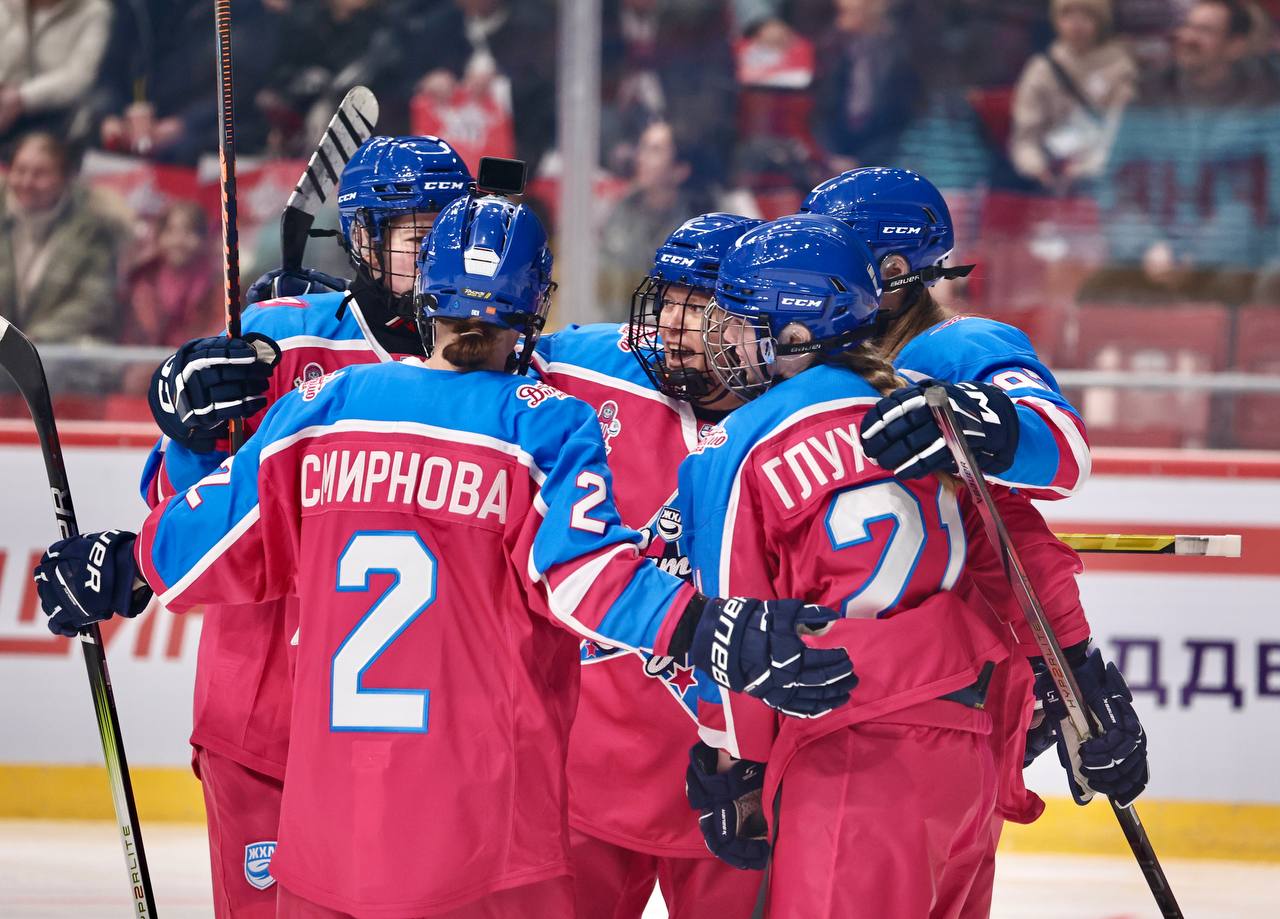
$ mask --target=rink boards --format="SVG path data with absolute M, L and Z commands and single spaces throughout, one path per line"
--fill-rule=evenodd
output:
M 1040 505 L 1058 531 L 1243 533 L 1245 549 L 1241 559 L 1087 556 L 1082 589 L 1092 624 L 1108 655 L 1123 665 L 1150 736 L 1152 782 L 1143 804 L 1144 819 L 1161 844 L 1186 856 L 1280 859 L 1280 786 L 1271 767 L 1280 757 L 1280 615 L 1280 455 L 1100 451 L 1091 482 L 1074 499 Z M 100 817 L 110 813 L 81 654 L 70 642 L 46 633 L 28 576 L 41 548 L 57 536 L 38 448 L 24 423 L 0 421 L 0 739 L 0 817 Z M 163 819 L 197 819 L 200 814 L 199 792 L 188 770 L 191 694 L 201 615 L 175 616 L 154 608 L 136 620 L 107 626 L 108 658 L 143 815 Z M 146 513 L 135 484 L 151 440 L 145 426 L 67 425 L 63 443 L 81 529 L 137 528 Z M 1040 824 L 1007 835 L 1012 848 L 1090 851 L 1124 845 L 1105 806 L 1084 809 L 1054 800 Z M 1028 782 L 1049 796 L 1062 794 L 1062 775 L 1051 752 L 1030 769 Z

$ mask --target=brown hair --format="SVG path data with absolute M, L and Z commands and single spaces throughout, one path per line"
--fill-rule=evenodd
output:
M 43 130 L 35 130 L 23 135 L 14 147 L 10 162 L 15 158 L 21 150 L 30 145 L 38 145 L 57 162 L 61 175 L 65 178 L 71 177 L 78 167 L 75 153 L 70 146 L 57 135 L 51 132 Z
M 908 301 L 898 308 L 896 312 L 904 315 L 891 321 L 887 332 L 874 342 L 878 349 L 890 361 L 896 358 L 905 345 L 927 329 L 955 316 L 953 311 L 939 303 L 927 288 L 922 288 L 913 299 Z
M 442 351 L 443 358 L 451 364 L 465 371 L 480 369 L 489 362 L 493 349 L 497 345 L 498 326 L 475 319 L 456 320 L 446 319 L 436 319 L 436 323 L 446 323 L 456 337 Z
M 162 228 L 168 226 L 171 220 L 176 217 L 181 217 L 186 219 L 190 225 L 201 238 L 206 238 L 209 234 L 208 218 L 203 208 L 197 202 L 182 199 L 170 202 L 161 213 L 157 227 Z

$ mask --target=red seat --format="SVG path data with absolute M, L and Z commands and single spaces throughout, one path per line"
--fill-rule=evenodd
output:
M 968 100 L 982 124 L 984 133 L 989 143 L 998 154 L 1004 156 L 1011 134 L 1013 87 L 971 88 L 967 94 Z
M 1106 251 L 1100 228 L 1097 204 L 1092 198 L 1052 198 L 1008 192 L 990 192 L 983 201 L 977 223 L 979 269 L 975 273 L 975 302 L 996 308 L 1028 308 L 1051 304 L 1064 308 L 1073 303 L 1084 279 L 1105 261 Z
M 1280 376 L 1280 306 L 1254 306 L 1241 309 L 1238 315 L 1235 352 L 1232 363 L 1234 369 L 1246 372 Z M 1261 449 L 1280 449 L 1280 394 L 1253 394 L 1235 397 L 1233 422 L 1234 446 Z
M 1219 305 L 1182 304 L 1151 307 L 1084 305 L 1078 309 L 1078 331 L 1072 367 L 1109 371 L 1195 373 L 1219 371 L 1226 367 L 1230 318 L 1227 309 Z M 1126 389 L 1098 386 L 1086 387 L 1077 404 L 1083 411 L 1093 445 L 1172 447 L 1200 447 L 1208 444 L 1212 416 L 1212 394 L 1203 391 L 1160 389 Z

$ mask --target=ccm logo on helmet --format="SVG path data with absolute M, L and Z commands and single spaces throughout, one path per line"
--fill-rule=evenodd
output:
M 357 192 L 349 192 L 339 196 L 338 200 L 340 204 L 341 203 L 353 199 L 357 197 Z
M 424 190 L 455 190 L 464 188 L 465 183 L 461 181 L 440 181 L 436 182 L 425 182 L 421 185 Z
M 824 303 L 824 298 L 809 298 L 783 295 L 778 298 L 779 307 L 788 307 L 796 309 L 820 309 Z
M 881 227 L 881 233 L 887 235 L 917 235 L 923 232 L 923 228 L 919 227 L 903 226 L 892 226 L 886 225 Z
M 659 257 L 658 261 L 663 263 L 675 265 L 683 267 L 693 267 L 695 259 L 669 254 L 663 254 Z

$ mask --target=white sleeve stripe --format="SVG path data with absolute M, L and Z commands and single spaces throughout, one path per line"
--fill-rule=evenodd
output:
M 157 598 L 162 605 L 166 605 L 181 594 L 198 578 L 246 532 L 260 519 L 260 507 L 256 502 L 245 515 L 221 538 L 173 585 Z M 152 560 L 154 567 L 154 556 Z
M 1077 478 L 1070 486 L 1030 485 L 1026 483 L 1000 482 L 1015 487 L 1048 490 L 1064 496 L 1069 496 L 1079 489 L 1091 475 L 1091 453 L 1078 425 L 1058 405 L 1045 399 L 1032 396 L 1019 396 L 1012 399 L 1017 404 L 1026 404 L 1051 423 L 1061 434 L 1068 446 L 1077 467 Z
M 281 339 L 277 343 L 282 352 L 308 347 L 318 348 L 334 351 L 374 351 L 368 341 L 357 339 L 343 340 L 323 338 L 318 336 L 300 335 Z
M 635 548 L 635 543 L 623 542 L 610 547 L 600 555 L 581 565 L 562 581 L 558 587 L 553 587 L 543 572 L 537 570 L 531 548 L 528 560 L 527 573 L 532 584 L 543 584 L 549 607 L 553 615 L 577 634 L 613 647 L 635 652 L 639 649 L 602 635 L 589 628 L 576 617 L 577 609 L 596 578 L 612 558 L 621 551 Z M 545 517 L 545 502 L 539 508 L 540 498 L 535 496 L 535 508 L 541 517 Z

